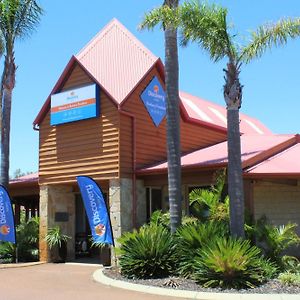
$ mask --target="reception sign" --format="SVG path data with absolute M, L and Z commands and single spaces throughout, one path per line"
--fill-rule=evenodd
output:
M 83 176 L 78 176 L 77 180 L 81 193 L 85 208 L 88 218 L 94 243 L 102 243 L 114 245 L 113 237 L 110 220 L 108 210 L 101 190 L 95 181 L 89 177 Z
M 2 241 L 16 243 L 15 231 L 14 218 L 11 202 L 8 193 L 4 187 L 0 185 L 0 241 Z
M 95 117 L 99 115 L 99 111 L 98 107 L 99 103 L 99 94 L 98 87 L 95 83 L 91 85 L 51 95 L 51 114 L 50 121 L 51 125 L 57 125 L 91 118 Z
M 141 98 L 147 110 L 155 125 L 155 126 L 159 126 L 159 125 L 165 116 L 166 115 L 166 111 L 165 92 L 160 83 L 157 77 L 154 77 L 147 87 L 146 88 L 141 95 Z

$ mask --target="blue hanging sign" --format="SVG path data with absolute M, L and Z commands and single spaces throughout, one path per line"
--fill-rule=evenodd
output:
M 6 189 L 1 185 L 0 186 L 0 240 L 2 241 L 16 243 L 15 229 L 14 218 L 11 202 L 9 195 Z
M 160 83 L 157 77 L 155 76 L 146 88 L 141 95 L 141 98 L 147 110 L 155 125 L 157 128 L 165 116 L 166 115 L 166 111 L 165 92 Z
M 94 243 L 101 243 L 110 244 L 114 246 L 114 242 L 110 220 L 108 210 L 101 190 L 95 181 L 89 177 L 83 176 L 77 176 L 77 180 L 81 193 L 88 218 Z

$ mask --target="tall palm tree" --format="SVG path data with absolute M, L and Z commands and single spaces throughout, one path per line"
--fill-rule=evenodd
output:
M 228 191 L 230 199 L 230 228 L 232 236 L 244 237 L 244 199 L 241 154 L 239 119 L 239 112 L 242 102 L 242 95 L 243 87 L 240 82 L 240 74 L 242 63 L 248 63 L 256 57 L 260 57 L 265 50 L 274 46 L 278 46 L 286 43 L 289 38 L 297 38 L 300 34 L 300 19 L 292 19 L 283 20 L 272 26 L 260 26 L 257 31 L 252 33 L 252 39 L 248 45 L 242 47 L 238 45 L 235 34 L 230 33 L 230 29 L 227 22 L 227 9 L 214 5 L 202 4 L 198 1 L 192 1 L 186 2 L 174 11 L 167 10 L 163 8 L 155 9 L 144 19 L 148 27 L 152 28 L 160 22 L 169 22 L 180 28 L 182 32 L 182 44 L 186 46 L 189 41 L 195 42 L 204 50 L 208 52 L 212 61 L 217 62 L 223 59 L 227 59 L 224 78 L 225 82 L 223 89 L 224 99 L 227 107 L 228 157 Z
M 180 17 L 182 29 L 182 43 L 185 45 L 189 41 L 194 41 L 203 49 L 207 51 L 214 62 L 219 61 L 224 58 L 227 59 L 227 64 L 224 70 L 225 74 L 224 78 L 225 82 L 223 89 L 224 98 L 227 109 L 227 137 L 228 159 L 228 192 L 230 200 L 230 228 L 232 236 L 244 237 L 244 200 L 240 137 L 239 120 L 239 110 L 242 103 L 243 87 L 240 82 L 240 74 L 242 64 L 251 62 L 254 58 L 260 57 L 265 50 L 274 46 L 285 44 L 289 38 L 294 38 L 300 35 L 300 19 L 290 20 L 292 19 L 283 20 L 272 26 L 260 26 L 257 31 L 252 33 L 252 39 L 246 46 L 238 46 L 237 35 L 230 33 L 230 29 L 227 21 L 227 9 L 215 6 L 213 12 L 203 16 L 205 5 L 201 5 L 197 0 L 183 5 Z
M 4 69 L 1 80 L 1 110 L 0 114 L 1 140 L 1 162 L 0 183 L 8 187 L 9 177 L 9 155 L 10 133 L 11 103 L 12 101 L 12 93 L 15 85 L 16 68 L 14 50 L 15 42 L 17 39 L 21 39 L 31 34 L 36 27 L 40 20 L 42 10 L 36 0 L 0 0 L 0 30 L 3 42 L 5 53 Z
M 167 121 L 167 148 L 168 170 L 168 185 L 170 214 L 170 222 L 171 232 L 174 233 L 181 223 L 182 212 L 181 197 L 181 162 L 180 129 L 179 95 L 179 84 L 178 80 L 179 74 L 177 35 L 177 26 L 171 23 L 163 22 L 164 35 L 165 39 L 165 75 L 166 97 L 167 111 L 166 115 Z M 179 0 L 165 0 L 162 7 L 170 11 L 176 11 L 178 6 Z M 141 27 L 150 27 L 144 22 Z

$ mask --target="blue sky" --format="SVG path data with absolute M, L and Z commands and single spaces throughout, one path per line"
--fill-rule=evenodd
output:
M 72 55 L 77 53 L 94 35 L 114 17 L 118 19 L 140 40 L 156 55 L 164 58 L 164 46 L 163 35 L 159 28 L 151 32 L 138 32 L 137 27 L 145 12 L 159 5 L 164 1 L 152 0 L 145 1 L 137 0 L 112 0 L 108 1 L 90 0 L 41 0 L 45 13 L 37 30 L 30 38 L 17 43 L 15 54 L 18 67 L 16 85 L 13 95 L 11 139 L 11 157 L 10 174 L 20 167 L 23 172 L 38 170 L 38 132 L 32 130 L 32 123 L 68 61 Z M 241 73 L 241 81 L 244 86 L 242 112 L 259 119 L 275 133 L 300 133 L 299 111 L 300 107 L 300 78 L 299 74 L 300 60 L 300 38 L 289 42 L 288 46 L 270 51 L 262 58 L 244 66 Z M 195 45 L 191 45 L 187 48 L 180 49 L 180 89 L 206 99 L 223 105 L 222 90 L 224 61 L 214 64 L 209 61 L 209 57 Z M 300 0 L 259 0 L 248 1 L 220 0 L 215 2 L 226 6 L 229 11 L 229 18 L 235 26 L 235 31 L 240 33 L 242 37 L 246 42 L 249 31 L 266 22 L 273 22 L 284 17 L 300 17 Z

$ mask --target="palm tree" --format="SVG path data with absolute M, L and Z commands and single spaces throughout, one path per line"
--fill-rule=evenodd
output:
M 171 232 L 174 233 L 181 223 L 182 212 L 181 197 L 181 160 L 180 137 L 180 124 L 179 101 L 179 86 L 178 79 L 179 75 L 178 58 L 177 31 L 177 26 L 175 26 L 171 23 L 163 22 L 163 26 L 165 39 L 165 83 L 166 87 L 167 119 L 167 148 L 168 170 L 168 185 L 170 214 L 170 222 Z M 162 7 L 169 11 L 176 11 L 179 1 L 177 0 L 165 0 Z M 147 24 L 144 22 L 141 26 L 141 28 L 147 27 L 150 28 L 150 26 L 143 26 Z
M 36 27 L 40 20 L 42 9 L 35 0 L 0 0 L 0 30 L 5 52 L 4 68 L 1 81 L 1 114 L 0 118 L 1 136 L 1 162 L 0 183 L 8 187 L 9 175 L 9 154 L 10 132 L 11 102 L 12 100 L 12 93 L 15 86 L 16 65 L 15 62 L 14 47 L 16 39 L 21 39 L 29 35 Z
M 195 1 L 183 5 L 180 18 L 182 29 L 182 43 L 185 45 L 189 41 L 194 41 L 203 49 L 207 51 L 214 62 L 219 61 L 224 58 L 228 60 L 225 70 L 225 84 L 223 88 L 223 92 L 227 110 L 227 136 L 228 158 L 228 192 L 230 200 L 230 228 L 232 236 L 244 237 L 244 201 L 243 184 L 239 122 L 239 112 L 242 102 L 242 97 L 243 87 L 240 82 L 240 73 L 242 64 L 251 62 L 255 58 L 260 57 L 265 50 L 274 46 L 285 44 L 289 38 L 294 38 L 300 35 L 300 19 L 290 20 L 292 19 L 283 20 L 272 26 L 260 26 L 257 31 L 252 33 L 252 39 L 247 46 L 238 47 L 237 37 L 236 33 L 231 35 L 227 20 L 227 10 L 221 7 L 214 6 L 214 12 L 203 16 L 206 7 Z
M 244 237 L 244 200 L 241 153 L 239 122 L 239 112 L 242 102 L 242 93 L 243 87 L 240 82 L 240 74 L 242 63 L 248 63 L 253 59 L 261 56 L 264 51 L 269 47 L 285 44 L 289 38 L 297 38 L 300 34 L 300 19 L 290 20 L 292 19 L 283 20 L 272 26 L 263 26 L 258 28 L 257 32 L 252 33 L 252 41 L 247 45 L 243 47 L 238 46 L 236 34 L 231 34 L 227 21 L 227 9 L 214 5 L 200 4 L 198 0 L 191 2 L 186 2 L 175 11 L 172 11 L 161 8 L 153 10 L 145 19 L 147 26 L 151 28 L 161 22 L 169 22 L 180 28 L 182 32 L 182 44 L 186 46 L 189 41 L 195 42 L 204 50 L 208 52 L 212 61 L 217 62 L 223 59 L 227 59 L 227 64 L 225 70 L 223 93 L 227 109 L 228 177 L 228 192 L 230 199 L 230 229 L 233 236 L 240 237 Z

